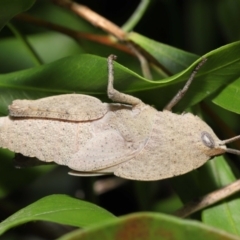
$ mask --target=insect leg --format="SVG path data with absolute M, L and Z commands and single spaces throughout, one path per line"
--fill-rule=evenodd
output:
M 143 102 L 139 99 L 130 95 L 122 93 L 114 89 L 113 85 L 114 79 L 114 73 L 113 62 L 117 57 L 114 55 L 110 55 L 108 58 L 108 86 L 107 91 L 109 99 L 114 100 L 112 101 L 119 102 L 129 104 L 134 106 L 143 104 Z
M 204 58 L 198 64 L 191 74 L 189 78 L 184 86 L 173 98 L 164 108 L 164 110 L 166 110 L 171 111 L 174 106 L 181 100 L 187 91 L 195 76 L 198 71 L 207 60 L 208 59 Z

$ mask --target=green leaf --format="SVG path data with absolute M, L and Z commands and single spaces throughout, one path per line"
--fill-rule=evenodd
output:
M 187 174 L 170 180 L 174 185 L 174 189 L 176 189 L 183 202 L 187 202 L 191 200 L 212 192 L 235 181 L 239 176 L 235 167 L 230 165 L 224 158 L 224 156 L 219 156 L 209 161 L 204 165 L 196 171 Z M 240 220 L 239 214 L 240 203 L 239 194 L 235 194 L 235 195 L 215 204 L 214 206 L 211 206 L 201 212 L 202 220 L 205 224 L 221 229 L 232 234 L 240 236 L 240 228 L 239 224 Z M 237 176 L 236 178 L 234 172 Z
M 8 21 L 16 15 L 29 9 L 35 2 L 35 0 L 10 0 L 12 1 L 6 0 L 0 0 L 0 31 Z
M 181 200 L 184 204 L 196 198 L 201 196 L 200 185 L 198 177 L 199 177 L 199 172 L 198 170 L 194 170 L 186 174 L 178 176 L 175 177 L 170 179 L 171 184 Z
M 57 24 L 58 25 L 64 26 L 67 28 L 72 29 L 83 32 L 87 32 L 98 33 L 103 34 L 104 33 L 100 28 L 96 28 L 95 26 L 71 11 L 70 11 L 66 8 L 58 6 L 51 1 L 37 1 L 35 5 L 29 11 L 29 13 L 33 16 L 38 18 L 43 19 L 48 22 Z M 64 46 L 68 48 L 68 45 Z M 47 32 L 49 31 L 45 31 L 45 33 Z
M 212 206 L 202 212 L 202 218 L 203 222 L 207 224 L 226 231 L 233 234 L 240 236 L 240 228 L 239 224 L 240 220 L 239 213 L 240 205 L 240 201 L 239 194 L 235 194 L 234 196 L 224 200 L 223 201 Z M 218 189 L 229 184 L 233 182 L 237 179 L 234 175 L 232 169 L 222 156 L 209 162 L 207 169 L 203 170 L 209 172 L 209 176 L 205 175 L 205 182 L 202 182 L 206 192 L 210 192 L 213 190 Z
M 213 102 L 223 108 L 236 113 L 239 114 L 240 114 L 240 104 L 239 106 L 240 98 L 240 78 L 237 78 L 235 81 L 225 86 L 225 87 L 213 100 Z
M 223 156 L 219 156 L 209 161 L 204 165 L 196 171 L 187 174 L 170 180 L 174 184 L 174 188 L 177 192 L 183 201 L 185 203 L 191 200 L 209 193 L 233 182 L 237 179 L 236 178 L 233 172 L 234 170 L 237 174 L 236 167 L 232 166 L 225 160 Z M 201 212 L 202 220 L 206 224 L 236 235 L 240 236 L 239 217 L 239 213 L 240 203 L 239 194 L 235 194 L 235 195 L 205 209 Z
M 115 219 L 114 215 L 107 211 L 91 203 L 86 202 L 81 200 L 75 199 L 65 195 L 53 195 L 51 196 L 45 197 L 30 205 L 22 209 L 0 223 L 0 234 L 2 234 L 6 231 L 11 228 L 22 224 L 31 221 L 40 220 L 53 222 L 63 224 L 79 227 L 86 227 L 111 219 Z
M 32 99 L 65 93 L 72 93 L 74 92 L 93 95 L 97 95 L 102 99 L 106 100 L 107 72 L 107 68 L 106 59 L 91 55 L 83 54 L 62 59 L 46 65 L 22 71 L 0 75 L 0 110 L 6 114 L 8 105 L 15 99 L 24 99 L 22 98 Z M 236 52 L 240 46 L 240 42 L 236 42 L 217 49 L 207 54 L 208 61 L 200 70 L 186 95 L 177 106 L 177 110 L 183 110 L 207 97 L 225 84 L 237 78 L 240 74 L 240 70 L 239 65 L 240 61 L 240 57 Z M 121 91 L 133 94 L 140 98 L 146 103 L 155 105 L 161 109 L 176 93 L 179 89 L 183 87 L 184 83 L 189 77 L 192 71 L 196 66 L 197 61 L 183 71 L 171 77 L 157 81 L 150 81 L 142 77 L 123 66 L 115 62 L 115 88 Z
M 118 218 L 120 219 L 115 219 L 84 230 L 77 230 L 58 239 L 61 240 L 93 240 L 112 240 L 116 239 L 133 240 L 154 240 L 158 239 L 165 240 L 183 240 L 187 239 L 202 240 L 217 240 L 222 239 L 226 240 L 235 239 L 240 239 L 235 236 L 228 234 L 219 229 L 216 229 L 200 223 L 196 221 L 185 220 L 178 218 L 162 214 L 148 213 L 135 213 Z
M 129 40 L 130 40 L 137 44 L 146 51 L 150 54 L 164 67 L 172 74 L 175 74 L 185 69 L 186 68 L 193 62 L 198 58 L 198 55 L 193 54 L 174 47 L 153 40 L 134 32 L 131 32 L 128 36 Z

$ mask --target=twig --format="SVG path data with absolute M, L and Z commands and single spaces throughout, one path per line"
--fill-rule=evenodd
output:
M 22 43 L 25 47 L 34 62 L 35 62 L 36 66 L 38 66 L 42 65 L 42 61 L 39 55 L 38 54 L 29 42 L 27 38 L 16 28 L 15 27 L 13 24 L 9 23 L 7 25 L 8 27 L 12 32 Z
M 149 66 L 147 59 L 144 56 L 131 42 L 127 42 L 127 45 L 132 51 L 138 59 L 140 63 L 143 75 L 144 76 L 148 79 L 152 79 L 152 76 Z
M 122 42 L 127 43 L 126 45 L 132 50 L 139 60 L 140 63 L 142 68 L 143 76 L 151 80 L 151 76 L 149 67 L 148 62 L 143 55 L 131 42 L 127 40 L 127 33 L 124 31 L 119 27 L 105 18 L 96 13 L 87 7 L 83 5 L 73 2 L 69 0 L 52 0 L 52 2 L 62 7 L 66 8 L 70 10 L 79 16 L 83 18 L 89 22 L 93 25 L 100 28 L 106 32 L 112 35 Z
M 100 179 L 96 180 L 94 183 L 93 187 L 95 194 L 100 195 L 110 191 L 117 188 L 118 187 L 126 183 L 127 181 L 127 180 L 115 177 L 110 177 L 112 178 Z
M 109 36 L 99 35 L 89 33 L 85 33 L 73 30 L 60 25 L 49 22 L 32 16 L 27 14 L 20 14 L 15 17 L 15 19 L 33 24 L 39 26 L 62 33 L 73 38 L 77 41 L 84 39 L 99 43 L 105 45 L 118 49 L 127 53 L 133 55 L 132 51 L 129 48 L 122 44 L 112 40 Z
M 184 218 L 198 211 L 216 203 L 230 196 L 239 191 L 240 191 L 240 180 L 238 180 L 222 188 L 208 194 L 203 197 L 200 198 L 192 201 L 188 203 L 182 208 L 178 210 L 173 214 L 176 216 Z
M 120 28 L 116 25 L 100 15 L 83 5 L 73 2 L 69 0 L 52 0 L 52 2 L 58 5 L 68 9 L 89 22 L 93 25 L 100 28 L 106 32 L 109 33 L 114 36 L 119 40 L 124 41 L 126 37 L 126 33 Z

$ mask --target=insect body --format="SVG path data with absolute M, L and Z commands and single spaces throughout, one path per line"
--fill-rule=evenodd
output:
M 69 94 L 50 97 L 37 100 L 15 100 L 9 107 L 10 116 L 0 118 L 0 147 L 5 148 L 28 157 L 35 157 L 42 161 L 51 162 L 67 166 L 73 170 L 70 174 L 80 176 L 99 175 L 113 173 L 120 177 L 138 180 L 158 180 L 183 174 L 199 167 L 213 156 L 229 152 L 239 154 L 239 151 L 226 148 L 225 144 L 240 137 L 223 141 L 219 140 L 210 127 L 198 117 L 190 113 L 178 115 L 171 112 L 172 107 L 180 100 L 187 90 L 197 71 L 205 60 L 200 63 L 192 74 L 184 87 L 173 99 L 162 112 L 157 110 L 150 106 L 145 104 L 138 98 L 119 92 L 113 88 L 113 65 L 114 55 L 110 55 L 108 59 L 109 74 L 108 87 L 108 97 L 117 103 L 103 103 L 94 97 L 78 94 Z

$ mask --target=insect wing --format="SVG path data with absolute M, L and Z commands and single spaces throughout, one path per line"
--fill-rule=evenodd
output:
M 85 142 L 84 147 L 80 148 L 76 153 L 72 155 L 67 165 L 72 169 L 78 171 L 87 171 L 85 172 L 94 171 L 99 171 L 99 170 L 111 167 L 128 160 L 132 158 L 144 147 L 145 139 L 141 139 L 139 142 L 129 141 L 125 140 L 122 134 L 119 130 L 116 123 L 118 121 L 116 117 L 110 111 L 101 119 L 91 123 L 91 131 L 92 137 Z
M 36 100 L 15 100 L 9 107 L 9 115 L 12 117 L 21 117 L 42 118 L 55 119 L 73 121 L 83 121 L 94 120 L 102 117 L 108 110 L 107 103 L 102 103 L 99 99 L 87 95 L 77 94 L 68 94 L 62 95 L 48 97 Z

